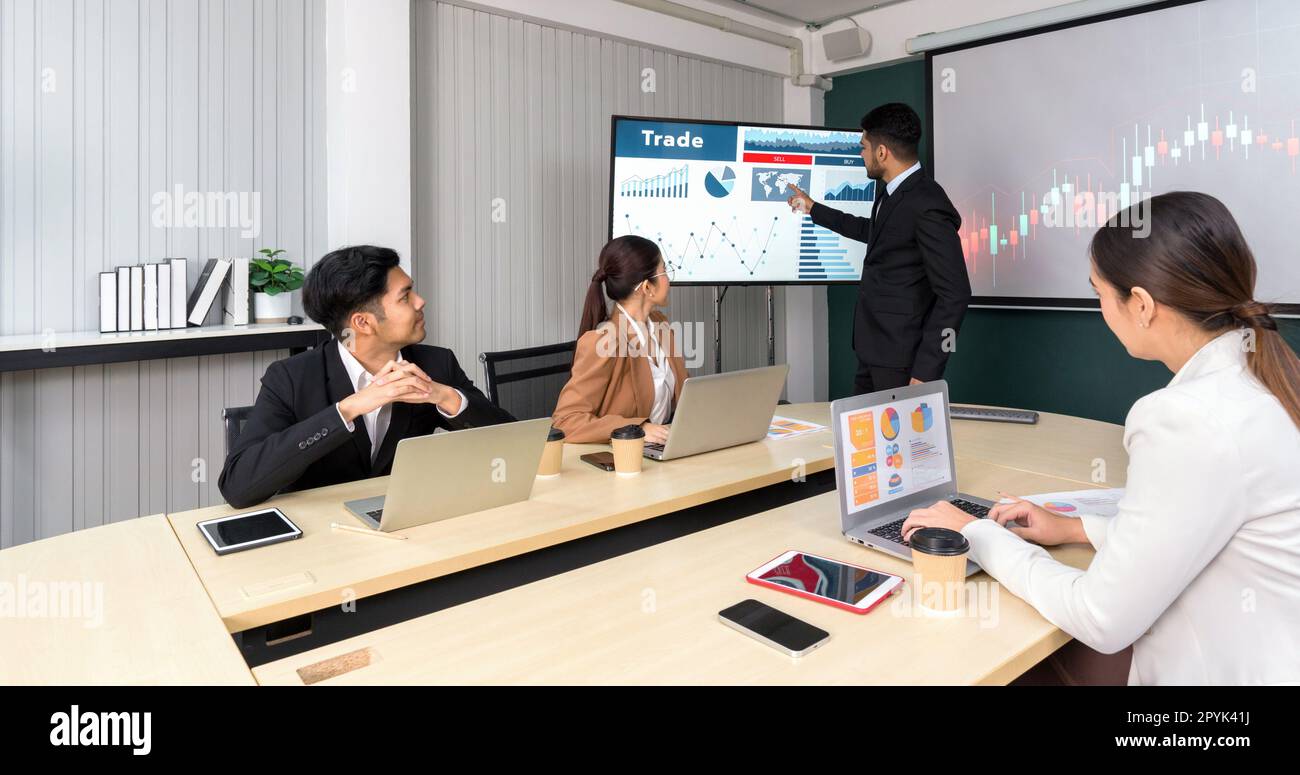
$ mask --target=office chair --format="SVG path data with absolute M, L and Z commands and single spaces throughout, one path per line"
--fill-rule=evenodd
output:
M 542 418 L 551 416 L 557 403 L 560 392 L 569 379 L 577 340 L 562 343 L 504 351 L 481 353 L 479 357 L 485 369 L 488 396 L 495 405 L 511 414 L 519 420 Z
M 250 406 L 224 407 L 221 414 L 223 422 L 225 435 L 225 454 L 227 458 L 239 437 L 250 414 L 254 407 Z

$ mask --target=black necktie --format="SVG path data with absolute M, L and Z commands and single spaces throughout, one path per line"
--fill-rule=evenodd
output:
M 874 203 L 871 220 L 871 229 L 872 239 L 874 239 L 878 223 L 878 215 L 883 209 L 884 202 L 889 198 L 888 188 L 878 183 L 878 187 L 881 192 Z
M 876 200 L 876 209 L 878 210 L 890 196 L 887 185 L 880 185 L 880 195 Z

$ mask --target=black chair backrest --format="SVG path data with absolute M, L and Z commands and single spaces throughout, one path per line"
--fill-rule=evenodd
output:
M 237 407 L 227 407 L 222 410 L 222 417 L 225 433 L 225 453 L 227 458 L 235 445 L 254 406 L 239 406 Z
M 485 368 L 488 394 L 493 403 L 520 420 L 548 417 L 553 414 L 560 392 L 569 379 L 577 340 L 557 344 L 503 351 L 482 353 L 479 357 Z

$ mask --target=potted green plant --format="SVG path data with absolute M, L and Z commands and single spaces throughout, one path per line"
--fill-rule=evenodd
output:
M 249 274 L 249 284 L 254 293 L 254 323 L 285 323 L 292 312 L 292 292 L 301 287 L 304 281 L 304 271 L 291 262 L 278 258 L 286 250 L 265 248 L 257 252 L 264 257 L 252 259 Z

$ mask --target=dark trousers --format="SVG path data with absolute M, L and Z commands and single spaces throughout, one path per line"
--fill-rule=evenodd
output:
M 867 365 L 859 361 L 855 377 L 854 394 L 857 395 L 906 386 L 910 380 L 910 369 L 872 366 Z
M 1086 686 L 1119 686 L 1127 684 L 1132 655 L 1132 646 L 1128 647 L 1114 654 L 1103 654 L 1095 651 L 1078 641 L 1071 641 L 1011 682 L 1012 685 L 1035 686 L 1051 685 Z

